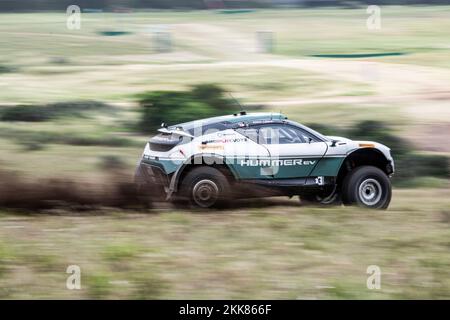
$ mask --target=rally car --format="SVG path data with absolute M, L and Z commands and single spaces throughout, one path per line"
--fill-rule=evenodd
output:
M 138 164 L 135 177 L 140 190 L 161 190 L 166 200 L 184 201 L 194 206 L 205 208 L 226 204 L 236 198 L 276 196 L 299 196 L 301 201 L 331 204 L 357 205 L 368 208 L 387 209 L 391 199 L 391 186 L 390 177 L 394 172 L 394 162 L 389 148 L 377 142 L 365 141 L 355 141 L 341 137 L 325 136 L 278 113 L 247 113 L 243 111 L 232 115 L 215 117 L 169 126 L 162 124 L 157 135 L 149 140 Z

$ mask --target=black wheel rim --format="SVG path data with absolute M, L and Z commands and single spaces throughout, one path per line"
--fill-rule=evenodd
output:
M 204 179 L 197 182 L 194 186 L 192 192 L 192 197 L 194 201 L 198 206 L 206 208 L 211 206 L 215 204 L 218 198 L 219 194 L 219 189 L 217 185 L 214 181 L 208 179 Z

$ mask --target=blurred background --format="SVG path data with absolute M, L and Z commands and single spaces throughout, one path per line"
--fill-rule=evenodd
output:
M 327 298 L 450 298 L 450 194 L 449 190 L 450 82 L 450 1 L 207 0 L 172 0 L 24 1 L 0 0 L 0 298 L 224 298 L 322 299 Z M 280 111 L 290 118 L 326 134 L 379 141 L 391 147 L 396 164 L 393 200 L 387 212 L 370 212 L 356 208 L 327 208 L 302 206 L 297 199 L 268 199 L 254 203 L 242 203 L 231 209 L 197 213 L 150 200 L 144 206 L 135 196 L 131 182 L 136 164 L 146 142 L 161 122 L 174 124 L 195 119 L 236 112 L 240 109 L 227 93 L 231 93 L 250 111 Z M 381 290 L 370 290 L 366 288 L 366 267 L 377 264 L 382 270 Z M 81 290 L 66 289 L 67 265 L 78 265 L 81 269 Z

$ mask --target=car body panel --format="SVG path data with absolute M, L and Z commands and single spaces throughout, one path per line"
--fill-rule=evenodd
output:
M 323 158 L 322 158 L 311 172 L 309 175 L 312 176 L 337 176 L 338 173 L 344 160 L 345 160 L 345 156 L 327 156 Z
M 273 178 L 283 179 L 284 178 L 306 178 L 320 161 L 325 154 L 328 148 L 326 142 L 316 142 L 312 143 L 297 143 L 281 145 L 282 144 L 265 144 L 264 146 L 269 150 L 272 168 Z

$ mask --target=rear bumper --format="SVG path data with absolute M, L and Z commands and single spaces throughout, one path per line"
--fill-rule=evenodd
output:
M 136 169 L 135 174 L 135 182 L 138 186 L 139 190 L 145 188 L 145 189 L 159 192 L 163 192 L 167 194 L 169 190 L 169 176 L 165 173 L 164 169 L 161 165 L 156 162 L 153 162 L 141 160 Z

